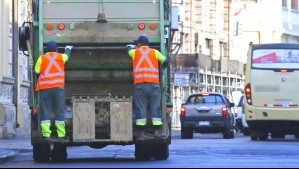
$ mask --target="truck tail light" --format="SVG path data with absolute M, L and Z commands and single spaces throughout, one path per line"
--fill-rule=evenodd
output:
M 186 116 L 186 108 L 185 107 L 181 107 L 181 116 Z
M 146 26 L 145 25 L 144 23 L 139 23 L 138 27 L 140 30 L 144 30 Z
M 151 30 L 155 30 L 157 28 L 157 24 L 156 23 L 152 23 L 151 22 L 150 27 Z
M 59 24 L 58 25 L 58 29 L 60 30 L 64 30 L 65 28 L 65 24 L 61 23 Z
M 38 109 L 36 108 L 34 108 L 32 112 L 34 116 L 35 115 L 38 113 Z
M 228 115 L 228 111 L 227 107 L 222 107 L 222 116 L 227 116 Z
M 251 105 L 252 105 L 252 99 L 251 90 L 251 86 L 249 83 L 247 86 L 246 84 L 245 91 L 245 96 L 248 104 Z
M 54 29 L 54 25 L 52 23 L 48 23 L 46 26 L 47 30 L 53 30 Z

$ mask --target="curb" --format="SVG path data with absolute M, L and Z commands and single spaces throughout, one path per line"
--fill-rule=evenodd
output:
M 0 164 L 4 163 L 5 161 L 14 157 L 15 157 L 16 153 L 15 151 L 10 151 L 2 149 L 0 149 L 1 153 L 0 154 Z M 5 154 L 6 155 L 1 155 L 1 154 Z

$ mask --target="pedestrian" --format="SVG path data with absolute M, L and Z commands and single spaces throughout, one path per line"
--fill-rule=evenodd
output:
M 149 47 L 149 39 L 145 36 L 141 36 L 133 42 L 138 45 L 136 49 L 134 49 L 136 46 L 131 44 L 126 46 L 129 54 L 133 61 L 134 87 L 134 107 L 133 109 L 135 114 L 137 130 L 135 134 L 137 138 L 142 138 L 145 136 L 144 133 L 147 121 L 147 117 L 151 117 L 153 126 L 155 127 L 155 136 L 162 137 L 162 129 L 161 106 L 161 94 L 159 72 L 159 62 L 162 62 L 164 68 L 168 63 L 168 59 L 162 54 L 157 50 Z M 147 113 L 149 109 L 149 115 Z
M 41 127 L 42 135 L 45 140 L 50 140 L 51 134 L 51 113 L 54 112 L 55 114 L 55 125 L 57 132 L 58 139 L 67 139 L 66 134 L 64 116 L 64 112 L 65 102 L 64 97 L 65 75 L 65 62 L 69 60 L 71 55 L 70 54 L 73 46 L 66 46 L 64 54 L 57 52 L 57 43 L 53 41 L 49 41 L 47 44 L 47 53 L 40 55 L 36 63 L 35 68 L 36 73 L 40 74 L 37 83 L 36 89 L 39 93 L 39 110 L 41 123 Z

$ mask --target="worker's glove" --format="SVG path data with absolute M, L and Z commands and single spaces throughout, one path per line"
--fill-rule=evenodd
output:
M 67 49 L 72 50 L 73 46 L 67 45 L 65 48 L 66 51 Z
M 136 45 L 130 44 L 125 47 L 127 48 L 131 48 L 132 49 L 136 48 Z

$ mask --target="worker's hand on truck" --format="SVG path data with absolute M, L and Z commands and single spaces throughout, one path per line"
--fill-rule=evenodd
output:
M 136 45 L 130 44 L 128 45 L 126 45 L 127 51 L 131 51 L 129 50 L 136 48 Z
M 66 51 L 67 49 L 72 50 L 73 46 L 67 45 L 65 48 Z

